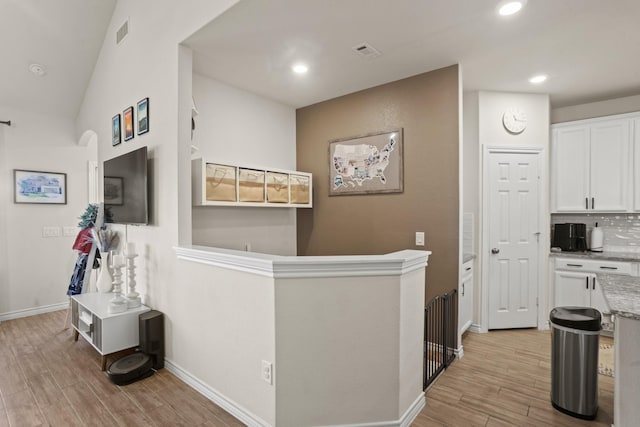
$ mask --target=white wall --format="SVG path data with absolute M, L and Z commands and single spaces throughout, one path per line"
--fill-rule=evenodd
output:
M 549 140 L 549 95 L 490 92 L 482 91 L 478 93 L 479 111 L 479 140 L 481 145 L 525 147 L 542 147 L 548 154 Z M 518 107 L 526 113 L 528 122 L 526 130 L 517 136 L 506 132 L 502 123 L 502 116 L 505 110 L 510 107 Z
M 478 134 L 479 130 L 479 117 L 478 92 L 465 92 L 463 95 L 463 160 L 463 212 L 469 212 L 474 214 L 474 229 L 475 233 L 473 251 L 474 255 L 478 253 L 478 241 L 477 234 L 479 229 L 478 225 L 479 211 L 479 164 L 480 154 Z
M 139 288 L 144 302 L 165 313 L 167 358 L 172 359 L 174 354 L 173 319 L 179 316 L 184 307 L 175 307 L 172 297 L 180 288 L 181 278 L 175 275 L 175 254 L 171 248 L 179 243 L 179 230 L 191 230 L 191 210 L 186 195 L 190 193 L 189 132 L 190 123 L 182 101 L 191 98 L 191 94 L 179 93 L 179 89 L 184 89 L 183 79 L 191 79 L 191 68 L 183 63 L 184 53 L 178 44 L 236 2 L 232 0 L 209 2 L 190 0 L 180 2 L 149 0 L 118 0 L 78 116 L 76 129 L 78 136 L 87 130 L 94 130 L 99 138 L 98 153 L 99 162 L 144 146 L 149 149 L 150 211 L 150 222 L 149 226 L 127 227 L 117 226 L 113 228 L 126 233 L 129 241 L 136 242 L 140 255 L 136 260 Z M 111 117 L 145 97 L 149 97 L 150 129 L 148 133 L 114 147 L 111 144 Z M 115 32 L 129 18 L 129 34 L 119 46 L 115 42 Z M 199 343 L 193 341 L 186 350 L 197 352 Z
M 386 425 L 401 418 L 422 394 L 424 298 L 424 268 L 398 276 L 338 277 L 276 279 L 275 303 L 276 339 L 276 417 L 278 426 L 329 425 Z
M 541 194 L 540 221 L 540 266 L 539 278 L 541 300 L 538 323 L 542 326 L 547 320 L 541 313 L 546 313 L 546 302 L 548 298 L 548 285 L 546 270 L 549 242 L 550 219 L 548 202 L 549 196 L 549 118 L 550 112 L 548 95 L 493 92 L 480 91 L 478 95 L 478 153 L 479 175 L 478 192 L 480 202 L 478 208 L 478 248 L 477 271 L 474 275 L 477 283 L 474 294 L 474 325 L 481 330 L 485 330 L 487 325 L 488 295 L 488 273 L 486 269 L 486 258 L 483 246 L 483 221 L 482 178 L 483 170 L 482 163 L 484 147 L 541 148 L 541 173 L 540 190 Z M 511 107 L 518 107 L 526 113 L 528 125 L 525 131 L 518 135 L 512 135 L 505 131 L 502 122 L 502 116 L 505 110 Z M 475 106 L 467 105 L 470 111 L 474 111 Z
M 640 111 L 640 95 L 624 97 L 608 100 L 558 108 L 551 110 L 551 123 L 557 123 L 584 119 L 631 112 Z
M 194 73 L 193 78 L 193 96 L 199 113 L 197 117 L 193 143 L 198 149 L 194 156 L 204 158 L 208 161 L 251 166 L 295 170 L 296 160 L 296 117 L 294 108 L 230 86 Z M 296 211 L 292 208 L 194 207 L 193 212 L 193 244 L 243 250 L 248 243 L 252 251 L 284 255 L 296 255 Z
M 9 291 L 7 253 L 7 222 L 6 217 L 7 210 L 5 207 L 10 201 L 10 184 L 12 181 L 12 177 L 7 166 L 7 160 L 4 133 L 6 126 L 0 124 L 0 217 L 0 313 L 3 313 L 7 308 L 3 306 L 2 301 L 8 301 L 9 295 Z M 3 116 L 1 120 L 7 120 Z
M 176 273 L 180 280 L 178 288 L 172 294 L 172 322 L 174 326 L 173 353 L 172 357 L 173 363 L 212 388 L 219 394 L 250 413 L 252 417 L 259 416 L 270 425 L 275 425 L 275 388 L 261 379 L 261 364 L 263 359 L 276 365 L 274 305 L 274 278 L 225 269 L 187 261 L 177 261 Z
M 353 424 L 398 419 L 399 406 L 398 393 L 400 295 L 398 277 L 334 278 L 329 284 L 326 279 L 279 279 L 276 291 L 276 334 L 278 370 L 277 375 L 277 415 L 278 425 L 288 426 Z M 371 391 L 377 398 L 385 395 L 386 399 L 371 400 Z M 366 330 L 376 331 L 374 335 L 357 332 Z M 366 293 L 368 302 L 364 305 L 361 298 Z M 306 366 L 311 361 L 316 361 L 316 367 Z M 355 413 L 360 418 L 350 419 Z M 381 311 L 381 305 L 388 308 Z M 417 398 L 418 391 L 412 397 Z
M 67 118 L 31 113 L 0 106 L 0 117 L 12 120 L 12 126 L 0 130 L 0 161 L 1 185 L 0 194 L 0 302 L 0 316 L 9 317 L 32 313 L 55 304 L 65 304 L 68 300 L 66 293 L 77 255 L 72 247 L 77 229 L 72 236 L 42 238 L 43 227 L 77 227 L 78 218 L 86 209 L 88 202 L 87 175 L 88 161 L 96 158 L 95 146 L 78 146 L 73 121 Z M 67 173 L 67 205 L 14 204 L 13 169 L 21 169 Z

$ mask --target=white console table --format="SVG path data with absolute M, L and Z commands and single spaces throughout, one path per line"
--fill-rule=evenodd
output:
M 74 339 L 77 341 L 79 335 L 86 339 L 101 355 L 101 370 L 106 370 L 107 355 L 123 350 L 139 346 L 139 332 L 138 319 L 140 314 L 147 312 L 151 309 L 143 305 L 133 308 L 121 313 L 108 313 L 109 302 L 113 297 L 113 293 L 99 293 L 95 292 L 76 295 L 72 296 L 71 302 L 72 310 L 72 325 L 74 329 Z

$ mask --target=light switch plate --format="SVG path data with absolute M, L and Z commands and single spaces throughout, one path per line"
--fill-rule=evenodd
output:
M 425 244 L 425 236 L 424 232 L 416 232 L 415 235 L 415 245 L 418 246 L 424 246 Z
M 73 226 L 65 226 L 63 230 L 63 235 L 66 236 L 75 236 L 77 232 L 78 228 Z
M 42 230 L 42 236 L 45 237 L 60 237 L 61 235 L 61 227 L 57 226 L 49 227 L 45 226 Z

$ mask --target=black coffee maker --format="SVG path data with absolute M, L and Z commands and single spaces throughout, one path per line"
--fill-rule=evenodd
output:
M 552 247 L 556 247 L 568 252 L 587 251 L 586 228 L 586 224 L 582 223 L 562 223 L 560 224 L 555 224 L 554 229 L 553 242 Z

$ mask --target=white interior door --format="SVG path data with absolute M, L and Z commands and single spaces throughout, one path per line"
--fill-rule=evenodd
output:
M 537 303 L 539 260 L 539 179 L 539 154 L 535 152 L 489 152 L 488 165 L 489 170 L 487 187 L 488 204 L 485 214 L 489 215 L 488 238 L 490 253 L 485 255 L 489 257 L 488 293 L 489 303 L 488 325 L 489 329 L 521 328 L 537 326 Z

